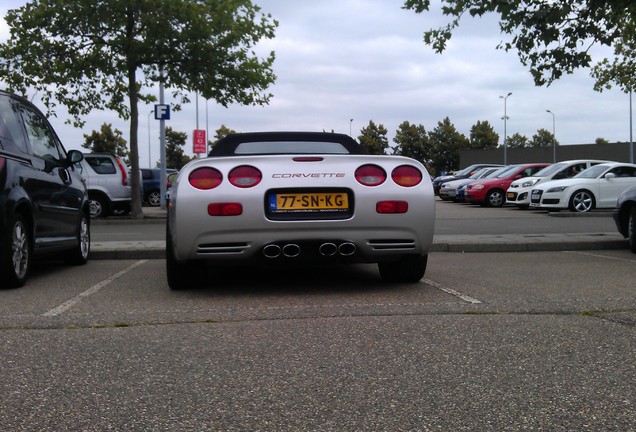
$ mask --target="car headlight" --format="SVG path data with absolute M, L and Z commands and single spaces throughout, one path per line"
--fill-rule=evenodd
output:
M 534 185 L 540 180 L 536 179 L 534 179 L 522 183 L 522 187 L 526 188 Z
M 561 186 L 559 187 L 554 187 L 547 190 L 546 193 L 554 193 L 563 192 L 566 188 L 567 190 L 567 186 Z
M 472 189 L 476 189 L 479 190 L 484 188 L 484 185 L 482 184 L 477 184 L 472 187 Z

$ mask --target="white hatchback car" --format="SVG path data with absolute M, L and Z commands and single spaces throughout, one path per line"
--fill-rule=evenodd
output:
M 530 206 L 530 193 L 538 184 L 553 180 L 572 178 L 588 168 L 595 165 L 608 162 L 610 161 L 583 159 L 578 160 L 571 160 L 559 162 L 546 167 L 532 176 L 513 181 L 507 191 L 506 196 L 506 202 L 521 208 L 526 208 Z
M 594 209 L 605 208 L 615 208 L 618 197 L 623 191 L 636 183 L 636 165 L 627 163 L 612 162 L 595 165 L 574 177 L 569 179 L 547 181 L 532 189 L 530 206 L 551 209 L 569 209 L 576 212 L 588 212 Z

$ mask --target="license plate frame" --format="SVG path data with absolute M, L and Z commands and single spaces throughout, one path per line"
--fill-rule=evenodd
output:
M 267 216 L 271 219 L 302 219 L 306 218 L 333 219 L 342 219 L 350 217 L 353 213 L 354 205 L 352 191 L 345 189 L 318 189 L 314 190 L 300 189 L 281 189 L 268 191 L 265 204 Z

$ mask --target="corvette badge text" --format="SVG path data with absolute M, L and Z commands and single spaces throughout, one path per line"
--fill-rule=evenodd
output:
M 272 174 L 272 178 L 282 179 L 291 178 L 324 178 L 341 177 L 345 177 L 345 173 L 282 173 L 280 174 Z

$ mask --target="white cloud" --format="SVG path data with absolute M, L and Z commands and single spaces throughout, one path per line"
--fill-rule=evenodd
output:
M 390 141 L 399 124 L 404 121 L 424 125 L 429 131 L 447 116 L 464 135 L 478 121 L 488 120 L 502 136 L 504 103 L 498 96 L 513 92 L 507 101 L 508 133 L 520 133 L 530 138 L 541 127 L 552 131 L 552 117 L 545 109 L 555 112 L 557 139 L 563 144 L 592 143 L 598 136 L 613 141 L 629 141 L 629 97 L 619 91 L 593 92 L 593 82 L 586 70 L 580 70 L 547 87 L 535 87 L 529 72 L 519 61 L 515 53 L 494 49 L 502 39 L 495 17 L 465 18 L 443 54 L 439 55 L 423 43 L 423 31 L 446 23 L 446 19 L 437 12 L 419 15 L 401 8 L 403 0 L 327 0 L 321 1 L 275 0 L 255 0 L 262 8 L 280 22 L 275 39 L 262 42 L 257 51 L 263 55 L 273 50 L 277 53 L 274 68 L 279 80 L 269 89 L 274 96 L 268 107 L 222 107 L 208 101 L 208 121 L 210 135 L 222 124 L 239 131 L 270 130 L 333 130 L 349 134 L 350 120 L 354 137 L 371 120 L 388 128 Z M 52 120 L 68 148 L 79 148 L 84 133 L 97 129 L 105 120 L 128 135 L 128 124 L 111 113 L 97 113 L 89 117 L 86 129 L 79 131 L 64 124 L 64 114 L 60 110 L 58 118 Z M 193 103 L 172 114 L 171 127 L 189 134 L 196 126 L 194 96 Z M 148 116 L 151 106 L 141 106 L 139 138 L 141 165 L 147 164 Z M 205 102 L 199 101 L 199 127 L 206 128 Z M 151 119 L 150 129 L 154 146 L 158 124 Z M 25 0 L 12 0 L 11 8 L 22 5 Z M 0 24 L 0 39 L 7 29 Z M 153 151 L 153 164 L 158 156 L 158 149 Z M 607 54 L 606 49 L 594 53 Z

